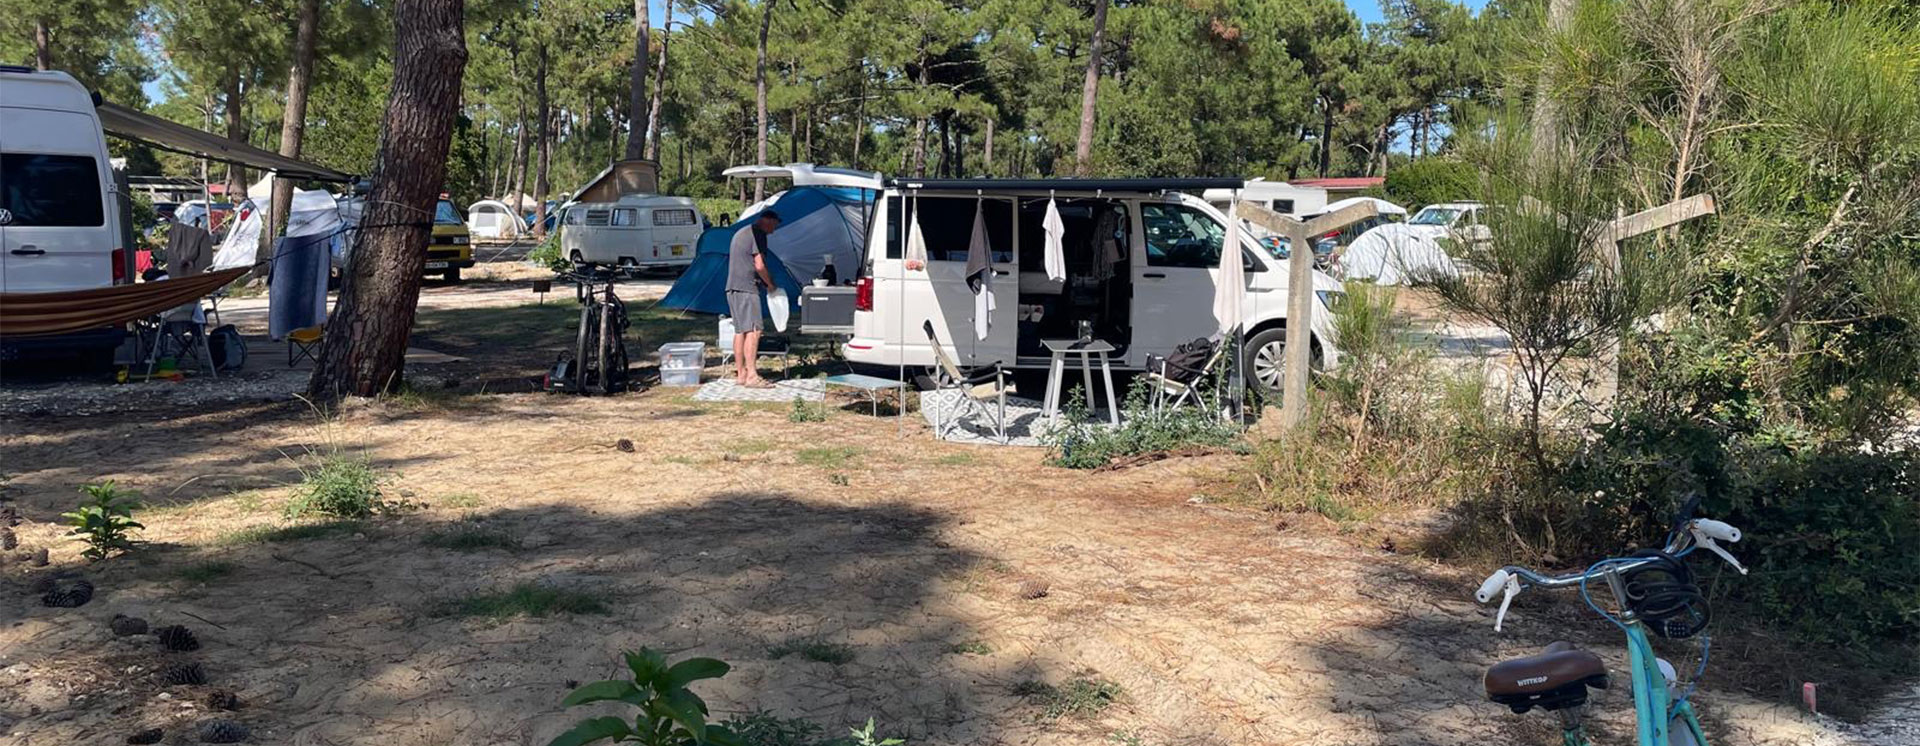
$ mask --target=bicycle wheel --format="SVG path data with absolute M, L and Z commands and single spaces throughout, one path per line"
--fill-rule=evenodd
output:
M 585 392 L 586 388 L 593 379 L 591 370 L 598 350 L 599 320 L 599 310 L 596 303 L 589 302 L 582 307 L 576 344 L 576 349 L 573 386 L 577 392 Z
M 615 392 L 615 375 L 614 368 L 616 361 L 612 349 L 618 339 L 615 315 L 609 307 L 601 312 L 599 320 L 599 332 L 596 346 L 597 380 L 599 390 L 603 393 L 610 394 Z

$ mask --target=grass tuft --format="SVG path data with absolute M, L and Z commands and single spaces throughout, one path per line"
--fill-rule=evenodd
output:
M 969 640 L 951 644 L 946 649 L 946 653 L 960 655 L 987 655 L 992 653 L 992 649 L 987 643 L 977 640 Z
M 375 470 L 369 460 L 337 451 L 314 454 L 312 464 L 300 466 L 302 477 L 286 507 L 287 517 L 298 517 L 310 514 L 319 514 L 345 518 L 364 518 L 387 506 L 382 498 L 382 484 L 386 479 Z
M 513 550 L 519 547 L 518 541 L 511 535 L 503 531 L 474 527 L 468 527 L 430 533 L 423 538 L 423 542 L 428 546 L 457 551 L 481 551 L 491 549 Z
M 1119 684 L 1094 677 L 1078 676 L 1057 687 L 1035 679 L 1016 683 L 1010 690 L 1012 694 L 1025 698 L 1040 705 L 1042 709 L 1039 719 L 1048 722 L 1064 718 L 1091 719 L 1112 705 L 1123 694 Z
M 215 542 L 221 545 L 238 545 L 281 542 L 335 537 L 349 535 L 360 530 L 362 526 L 361 522 L 349 520 L 334 520 L 330 521 L 298 523 L 282 526 L 263 525 L 239 529 L 222 534 Z
M 604 614 L 610 611 L 598 595 L 569 589 L 556 588 L 529 582 L 519 584 L 506 591 L 486 592 L 444 602 L 434 610 L 434 616 L 474 618 L 497 622 L 517 617 L 546 617 L 560 615 Z
M 849 467 L 864 452 L 860 448 L 848 446 L 829 446 L 824 447 L 800 449 L 795 454 L 797 461 L 802 464 L 828 469 L 840 469 Z
M 768 650 L 768 658 L 777 660 L 793 654 L 810 661 L 839 665 L 851 662 L 855 657 L 855 651 L 851 646 L 827 641 L 817 638 L 795 638 L 771 646 Z

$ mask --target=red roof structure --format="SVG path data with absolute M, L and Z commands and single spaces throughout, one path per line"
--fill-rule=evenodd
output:
M 1357 191 L 1383 186 L 1385 177 L 1329 177 L 1327 178 L 1312 178 L 1290 179 L 1287 183 L 1297 186 L 1316 187 L 1332 191 Z

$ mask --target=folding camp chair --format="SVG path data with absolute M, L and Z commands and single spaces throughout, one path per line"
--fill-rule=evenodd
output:
M 931 319 L 922 324 L 937 363 L 932 380 L 932 391 L 958 391 L 955 408 L 936 419 L 936 436 L 944 436 L 963 416 L 973 414 L 992 415 L 996 436 L 1004 443 L 1006 439 L 1006 403 L 1009 375 L 999 362 L 966 370 L 961 369 L 948 354 L 938 338 Z M 997 409 L 990 414 L 985 404 L 985 399 L 997 400 Z M 976 390 L 984 384 L 993 384 L 990 392 L 983 394 Z M 963 404 L 969 410 L 963 413 L 958 410 Z
M 1209 407 L 1205 387 L 1224 358 L 1228 346 L 1215 337 L 1183 344 L 1167 356 L 1147 355 L 1147 371 L 1142 378 L 1152 388 L 1151 411 L 1157 412 L 1182 406 L 1190 400 L 1204 409 Z M 1210 348 L 1199 365 L 1189 362 L 1196 357 L 1194 348 L 1203 343 Z
M 289 332 L 286 337 L 288 348 L 288 367 L 292 369 L 302 358 L 317 363 L 316 356 L 323 338 L 324 326 L 314 326 Z

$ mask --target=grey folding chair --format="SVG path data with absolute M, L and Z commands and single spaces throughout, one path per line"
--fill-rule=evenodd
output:
M 1006 403 L 1009 375 L 999 362 L 963 371 L 948 354 L 936 333 L 932 320 L 923 321 L 923 328 L 937 363 L 933 378 L 933 391 L 957 391 L 956 407 L 936 420 L 936 434 L 942 437 L 965 416 L 976 414 L 991 417 L 996 435 L 1002 442 L 1006 442 Z M 996 409 L 989 412 L 986 401 L 996 401 Z M 991 390 L 982 394 L 980 387 L 991 383 Z M 959 406 L 965 406 L 967 411 L 960 411 Z

